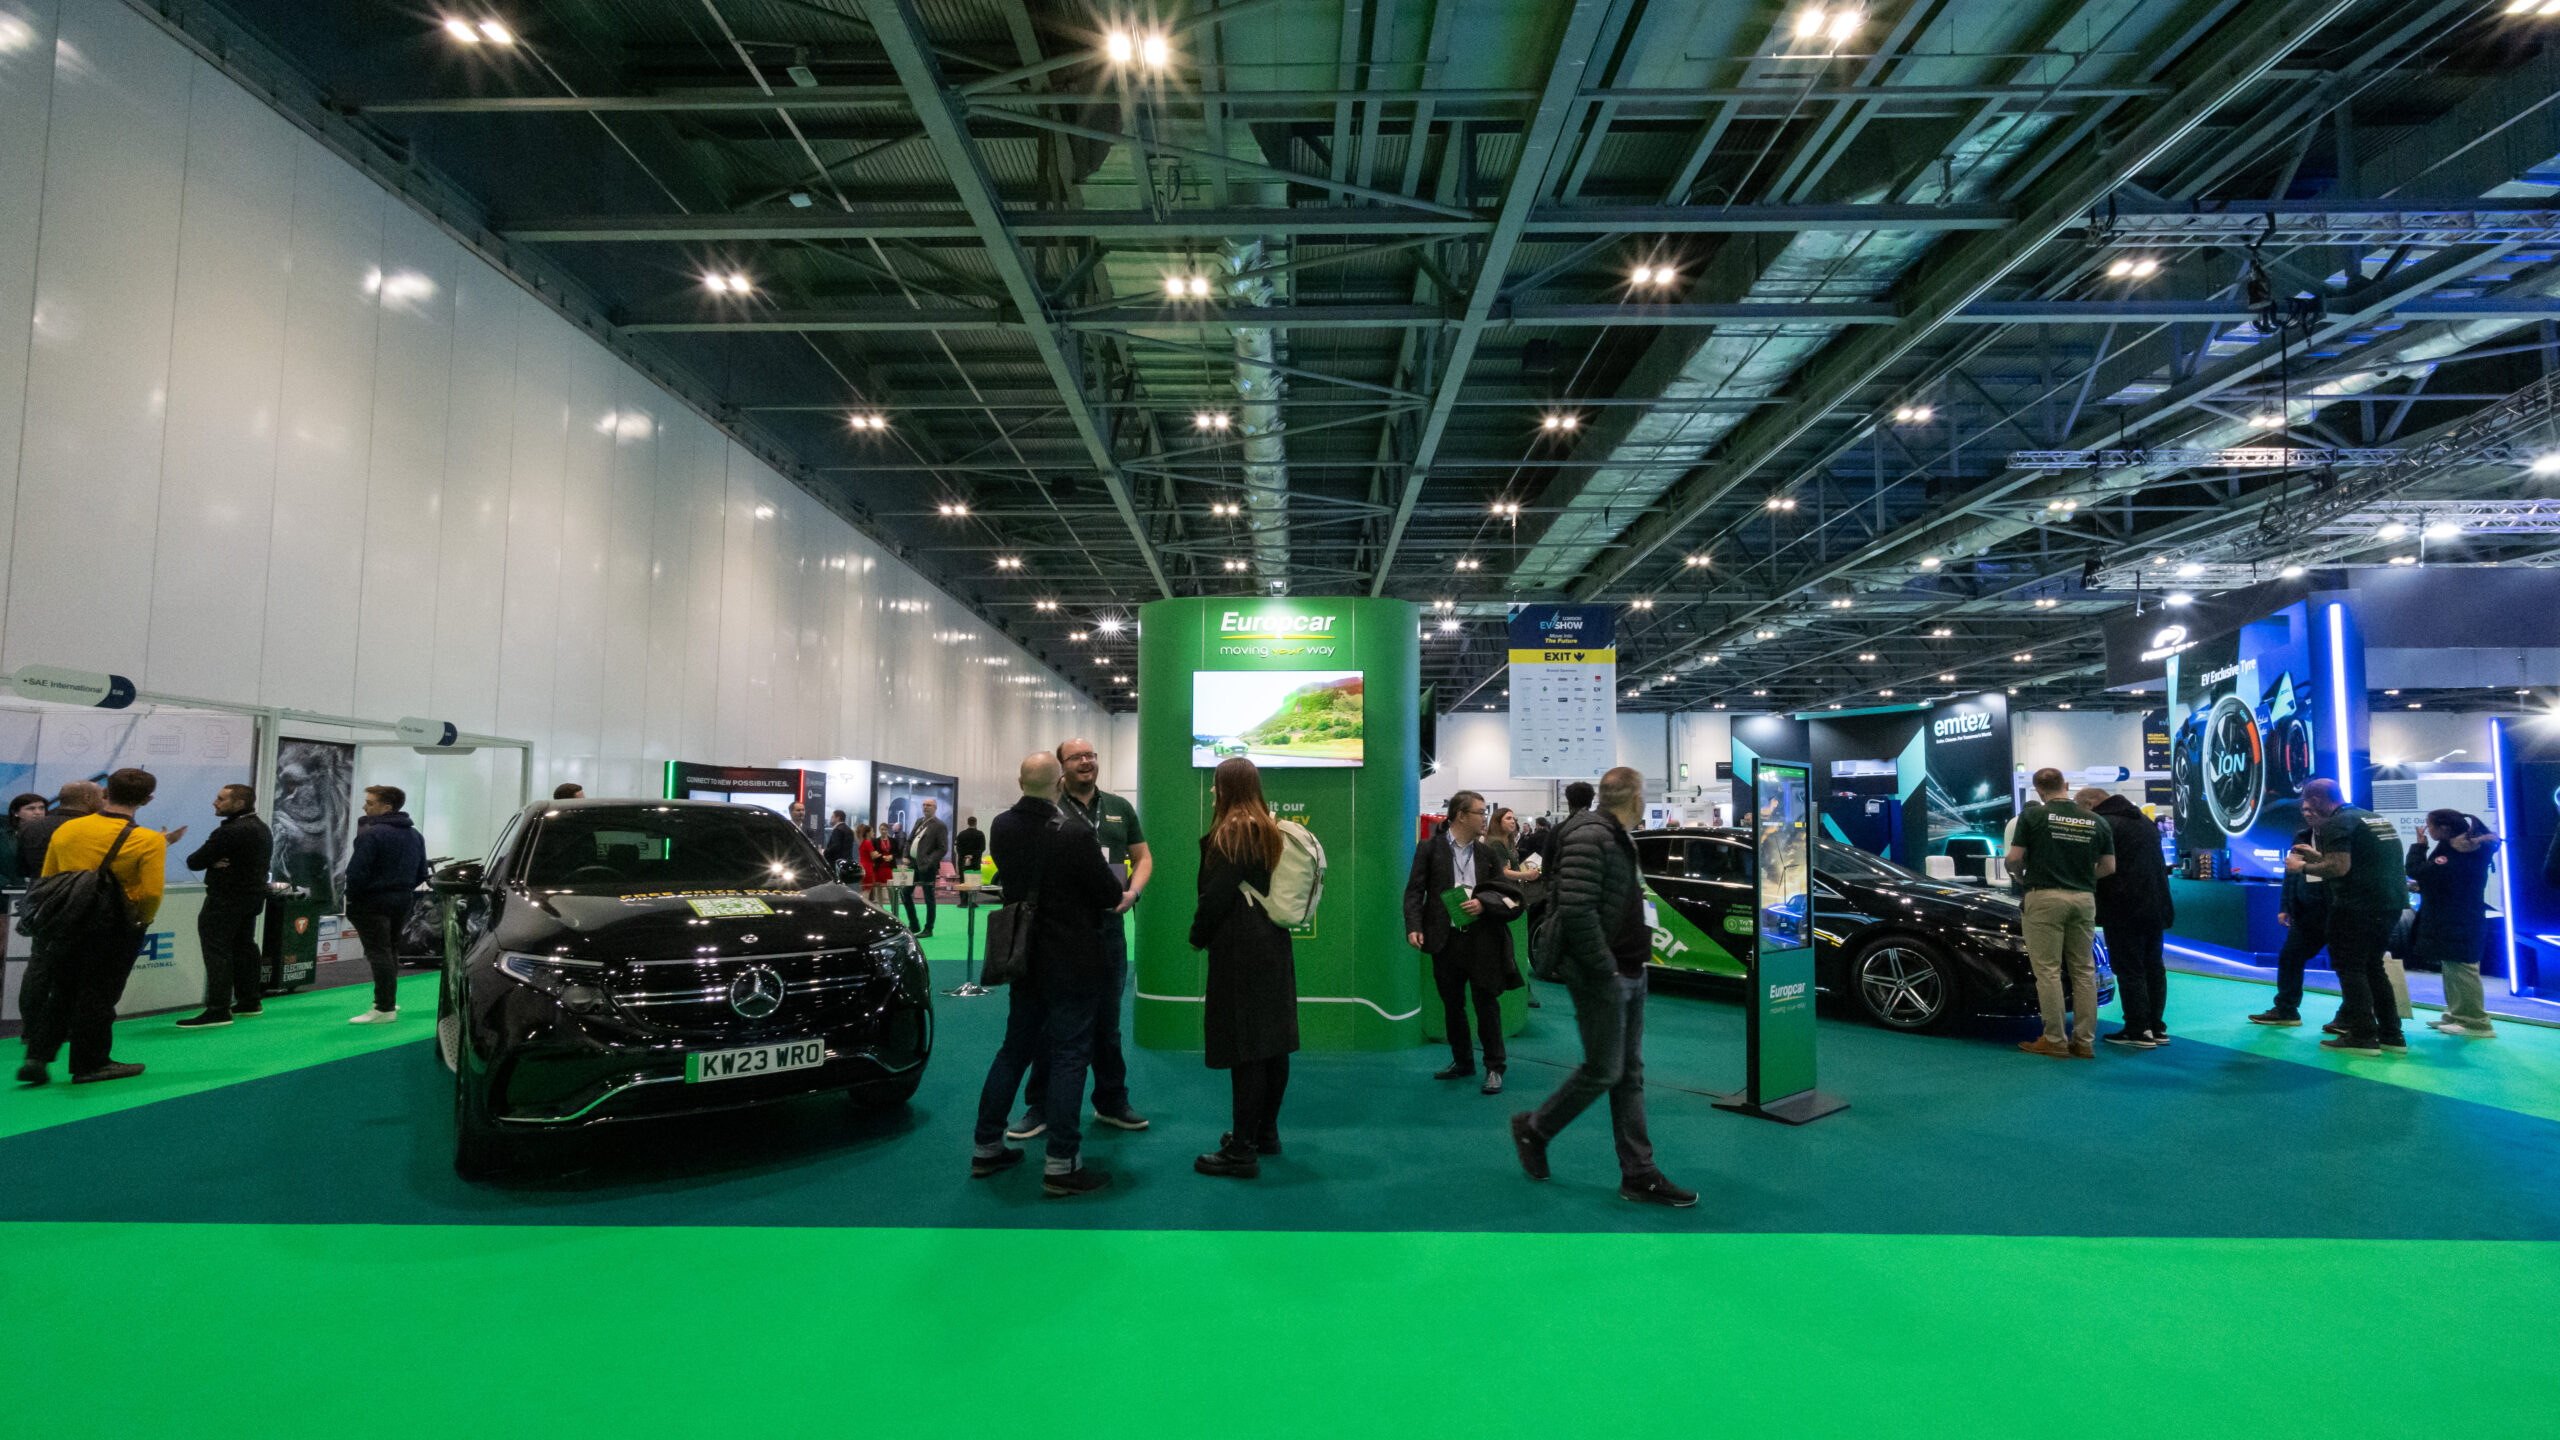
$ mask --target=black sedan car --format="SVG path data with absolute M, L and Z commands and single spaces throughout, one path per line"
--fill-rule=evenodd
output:
M 782 816 L 748 805 L 674 801 L 541 801 L 510 820 L 487 861 L 447 864 L 430 881 L 445 903 L 445 953 L 436 1038 L 455 1079 L 456 1169 L 473 1178 L 502 1170 L 528 1139 L 598 1124 L 741 1107 L 818 1092 L 848 1091 L 859 1106 L 902 1105 L 919 1087 L 935 1033 L 927 966 L 912 936 L 840 883 L 805 837 Z
M 1851 845 L 1824 837 L 1814 845 L 1815 983 L 1825 993 L 1846 997 L 1875 1023 L 1897 1030 L 1928 1030 L 1967 1014 L 2032 1015 L 2039 1011 L 2016 900 L 2004 891 L 1928 879 Z M 1663 830 L 1635 834 L 1652 931 L 1653 963 L 1669 970 L 1740 979 L 1756 939 L 1754 849 L 1740 830 Z M 2097 954 L 2101 1002 L 2112 997 L 2113 983 L 2101 940 Z

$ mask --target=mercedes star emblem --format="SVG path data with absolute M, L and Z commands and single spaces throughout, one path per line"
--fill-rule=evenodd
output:
M 750 1020 L 770 1017 L 780 1006 L 784 998 L 784 983 L 778 973 L 769 967 L 757 964 L 735 978 L 729 988 L 729 1002 L 737 1013 Z

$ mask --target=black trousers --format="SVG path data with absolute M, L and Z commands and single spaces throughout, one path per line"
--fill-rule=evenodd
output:
M 390 1011 L 398 1008 L 397 982 L 399 971 L 397 951 L 397 937 L 405 917 L 404 913 L 363 906 L 350 906 L 349 919 L 356 927 L 372 979 L 375 1010 Z
M 2344 1001 L 2338 1022 L 2350 1039 L 2399 1041 L 2403 1034 L 2396 993 L 2389 979 L 2384 950 L 2398 916 L 2333 912 L 2329 922 L 2329 952 Z
M 1433 967 L 1435 984 L 1444 1007 L 1444 1024 L 1456 1065 L 1472 1068 L 1475 1058 L 1468 1025 L 1468 1012 L 1471 1000 L 1487 1070 L 1505 1070 L 1507 1060 L 1498 992 L 1470 982 L 1465 965 L 1435 958 Z
M 920 935 L 931 934 L 936 918 L 938 877 L 931 880 L 921 879 L 902 896 L 908 928 Z M 915 896 L 918 889 L 923 893 L 923 924 L 918 926 Z
M 235 898 L 208 896 L 198 916 L 197 927 L 205 971 L 204 1007 L 208 1012 L 257 1009 L 262 1003 L 262 958 L 256 938 L 256 923 L 264 908 L 265 896 Z
M 1238 1141 L 1250 1144 L 1274 1145 L 1278 1144 L 1277 1118 L 1289 1078 L 1289 1057 L 1286 1053 L 1264 1060 L 1245 1062 L 1231 1068 L 1233 1133 Z
M 2328 927 L 2324 913 L 2317 917 L 2294 915 L 2277 959 L 2276 997 L 2272 1009 L 2286 1015 L 2298 1017 L 2304 992 L 2306 971 L 2310 962 L 2328 943 Z
M 2116 980 L 2125 1030 L 2137 1034 L 2165 1034 L 2163 1015 L 2165 1000 L 2164 932 L 2156 926 L 2111 925 L 2103 927 L 2109 955 Z
M 27 1019 L 25 1039 L 28 1060 L 49 1065 L 68 1040 L 71 1072 L 76 1076 L 111 1063 L 114 1014 L 137 958 L 144 932 L 137 926 L 100 939 L 59 941 L 40 945 L 22 989 L 22 1007 Z M 33 1006 L 26 1002 L 31 991 L 36 996 Z

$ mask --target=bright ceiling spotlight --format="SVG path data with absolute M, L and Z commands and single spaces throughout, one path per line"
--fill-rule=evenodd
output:
M 1649 611 L 1653 607 L 1654 601 L 1650 598 L 1639 598 L 1630 602 L 1630 608 Z
M 1047 612 L 1054 612 L 1058 607 L 1054 600 L 1043 599 L 1035 602 L 1035 608 L 1040 611 Z
M 1702 657 L 1701 663 L 1705 665 L 1714 665 L 1720 663 L 1720 655 L 1714 654 L 1708 654 Z
M 1440 623 L 1439 628 L 1442 633 L 1457 633 L 1461 628 L 1461 622 L 1454 618 L 1444 618 Z
M 2279 577 L 2288 580 L 2300 578 L 2305 572 L 2305 567 L 2298 564 L 2288 564 L 2279 570 Z
M 1083 631 L 1070 632 L 1068 637 L 1071 642 L 1082 643 L 1088 638 L 1087 632 Z
M 1933 638 L 1947 638 L 1952 636 L 1953 632 L 1951 627 L 1939 626 L 1932 629 L 1930 633 Z
M 1829 38 L 1836 43 L 1846 42 L 1855 34 L 1861 21 L 1860 13 L 1853 8 L 1844 8 L 1831 14 L 1826 30 Z
M 477 44 L 481 42 L 481 37 L 470 21 L 457 17 L 450 17 L 442 20 L 442 27 L 456 42 L 467 44 Z
M 2193 603 L 2194 596 L 2185 592 L 2170 593 L 2166 598 L 2166 604 L 2173 606 L 2184 606 Z
M 1762 629 L 1755 632 L 1755 638 L 1763 640 L 1769 640 L 1777 637 L 1778 633 L 1775 629 Z
M 1877 693 L 1882 697 L 1892 697 L 1896 692 L 1890 688 L 1882 688 Z
M 995 563 L 998 570 L 1015 571 L 1020 569 L 1023 563 L 1019 557 L 999 557 Z
M 966 503 L 950 502 L 945 502 L 938 505 L 938 513 L 947 518 L 965 518 L 969 512 Z
M 507 27 L 495 20 L 481 20 L 477 27 L 481 35 L 490 43 L 503 46 L 513 44 L 516 38 Z
M 2031 663 L 2033 659 L 2032 653 L 2020 652 L 2012 656 L 2014 663 Z
M 1457 559 L 1454 568 L 1461 571 L 1474 571 L 1480 569 L 1480 560 L 1470 557 Z
M 1097 622 L 1096 629 L 1105 635 L 1117 635 L 1121 631 L 1123 622 L 1115 617 L 1107 617 Z
M 2529 465 L 2530 473 L 2543 476 L 2560 475 L 2560 449 L 2536 456 Z
M 2133 261 L 2131 273 L 2134 278 L 2148 278 L 2156 274 L 2160 268 L 2160 263 L 2156 258 L 2144 257 Z
M 1186 294 L 1186 286 L 1184 277 L 1178 276 L 1168 276 L 1165 281 L 1165 290 L 1169 298 L 1180 299 Z
M 1712 704 L 1712 709 L 1721 710 L 1727 708 L 1726 702 L 1717 701 Z
M 1631 273 L 1630 278 L 1632 283 L 1639 286 L 1651 284 L 1653 280 L 1653 268 L 1648 265 L 1640 265 L 1635 267 Z
M 1940 673 L 1937 678 L 1941 683 L 1953 683 L 1958 677 L 1952 673 Z
M 1875 652 L 1862 652 L 1858 654 L 1857 659 L 1863 663 L 1871 663 L 1877 660 L 1878 656 Z
M 1170 61 L 1169 41 L 1163 33 L 1150 33 L 1140 41 L 1139 50 L 1141 59 L 1148 67 L 1160 70 L 1166 68 Z
M 2458 536 L 2462 533 L 2462 527 L 2456 522 L 2440 520 L 2427 523 L 2423 529 L 2423 535 L 2429 539 L 2446 539 Z
M 2247 423 L 2255 428 L 2272 429 L 2282 427 L 2285 422 L 2283 416 L 2277 412 L 2267 411 L 2257 413 L 2250 416 Z
M 1571 414 L 1550 414 L 1542 417 L 1540 429 L 1551 432 L 1571 432 L 1578 429 L 1578 416 Z
M 2387 541 L 2399 539 L 2406 535 L 2408 529 L 2404 524 L 2393 522 L 2381 526 L 2376 532 L 2376 538 Z
M 1710 565 L 1711 561 L 1709 556 L 1701 554 L 1695 554 L 1684 557 L 1684 568 L 1703 568 Z
M 2035 608 L 2055 608 L 2059 603 L 2057 597 L 2037 597 L 2032 603 Z
M 1206 276 L 1194 275 L 1187 282 L 1188 293 L 1195 298 L 1205 298 L 1210 292 L 1210 283 Z
M 2177 566 L 2175 573 L 2181 578 L 2191 578 L 2201 575 L 2205 567 L 2199 562 L 2185 562 Z
M 1922 557 L 1920 563 L 1921 568 L 1929 570 L 1938 569 L 1942 563 L 1941 557 L 1933 556 Z
M 1134 37 L 1124 31 L 1116 30 L 1108 33 L 1105 39 L 1105 54 L 1114 64 L 1128 64 L 1135 56 L 1137 47 Z
M 1516 502 L 1495 501 L 1491 506 L 1491 513 L 1497 516 L 1516 518 L 1520 512 L 1520 505 Z
M 1850 597 L 1837 597 L 1829 600 L 1829 608 L 1844 610 L 1852 608 L 1853 602 Z
M 1763 697 L 1767 696 L 1769 692 L 1765 689 L 1755 689 L 1751 692 L 1754 697 Z
M 2409 566 L 2417 564 L 2416 557 L 2412 555 L 2398 555 L 2390 558 L 2388 563 L 2394 566 Z
M 2132 262 L 2129 258 L 2119 257 L 2107 264 L 2105 273 L 2110 278 L 2128 278 L 2132 270 Z
M 1820 6 L 1809 6 L 1798 14 L 1794 23 L 1794 33 L 1798 39 L 1811 39 L 1821 36 L 1828 17 Z
M 1223 562 L 1224 569 L 1228 572 L 1233 573 L 1241 572 L 1247 569 L 1247 562 L 1239 559 L 1230 559 Z

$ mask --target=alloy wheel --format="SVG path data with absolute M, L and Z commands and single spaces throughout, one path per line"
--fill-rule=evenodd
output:
M 1866 951 L 1857 962 L 1856 983 L 1861 1002 L 1871 1016 L 1884 1025 L 1899 1029 L 1921 1029 L 1939 1020 L 1948 1008 L 1950 980 L 1942 964 L 1935 956 L 1908 944 L 1887 941 Z

